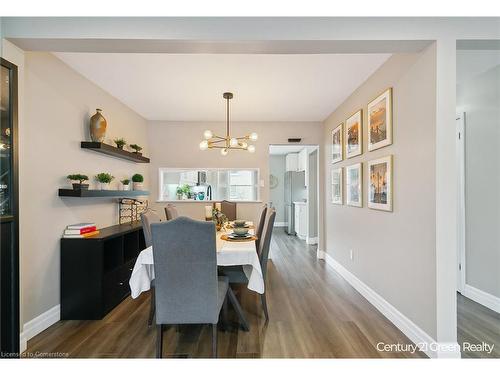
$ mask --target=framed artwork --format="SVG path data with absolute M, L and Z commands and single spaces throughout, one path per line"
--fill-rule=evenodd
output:
M 331 138 L 332 142 L 332 163 L 336 163 L 343 160 L 343 123 L 339 124 L 336 128 L 332 130 Z
M 352 206 L 358 207 L 362 207 L 362 163 L 358 163 L 350 166 L 345 167 L 346 179 L 346 204 Z
M 389 156 L 374 160 L 368 162 L 369 186 L 368 207 L 374 209 L 388 211 L 392 211 L 392 195 L 393 185 L 392 178 L 393 156 Z
M 392 144 L 392 88 L 389 88 L 368 104 L 368 150 L 372 151 Z
M 360 109 L 355 113 L 348 118 L 345 122 L 345 145 L 346 158 L 350 158 L 362 154 L 362 110 Z
M 335 169 L 331 169 L 331 203 L 336 204 L 343 205 L 343 168 L 337 168 Z

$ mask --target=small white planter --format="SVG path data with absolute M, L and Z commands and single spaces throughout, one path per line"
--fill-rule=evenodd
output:
M 133 190 L 143 190 L 143 183 L 141 182 L 133 182 Z
M 99 190 L 110 190 L 110 184 L 108 183 L 101 183 L 101 182 L 97 185 L 99 186 Z
M 130 185 L 130 184 L 125 185 L 123 184 L 122 183 L 121 188 L 123 191 L 129 191 L 131 186 Z

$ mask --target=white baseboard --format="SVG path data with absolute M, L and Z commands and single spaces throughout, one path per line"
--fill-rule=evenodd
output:
M 20 353 L 24 352 L 27 348 L 27 341 L 46 329 L 60 320 L 60 305 L 57 305 L 45 312 L 28 322 L 23 325 L 23 329 L 20 335 Z
M 325 258 L 325 252 L 319 249 L 317 249 L 317 255 L 316 253 L 317 259 L 321 259 L 324 260 Z
M 483 291 L 468 284 L 465 284 L 463 291 L 463 295 L 468 298 L 500 314 L 500 298 Z
M 387 318 L 414 343 L 418 345 L 431 358 L 461 358 L 459 343 L 438 343 L 417 325 L 398 310 L 381 296 L 364 283 L 328 254 L 328 253 L 317 251 L 332 268 L 336 271 L 365 298 Z
M 275 222 L 274 225 L 274 227 L 285 227 L 289 224 L 286 222 Z
M 306 239 L 306 243 L 311 245 L 319 243 L 318 242 L 318 237 L 307 237 Z

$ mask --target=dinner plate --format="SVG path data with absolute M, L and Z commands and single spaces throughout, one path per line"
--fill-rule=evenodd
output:
M 243 235 L 239 235 L 234 233 L 230 233 L 229 235 L 228 233 L 228 237 L 232 239 L 242 239 L 254 237 L 252 236 L 254 235 L 247 233 Z
M 255 235 L 236 236 L 231 234 L 223 234 L 221 237 L 222 240 L 229 241 L 233 241 L 237 242 L 239 241 L 243 242 L 248 241 L 254 241 L 257 239 Z

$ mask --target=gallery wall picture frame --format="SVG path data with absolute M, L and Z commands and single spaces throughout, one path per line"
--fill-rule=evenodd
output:
M 332 164 L 340 162 L 344 159 L 343 130 L 343 123 L 342 123 L 332 130 L 331 135 L 332 158 Z
M 346 204 L 350 206 L 359 207 L 363 207 L 363 193 L 362 184 L 363 178 L 362 167 L 362 163 L 358 163 L 345 167 L 345 184 Z
M 368 195 L 368 207 L 372 209 L 393 212 L 393 155 L 388 156 L 372 160 L 368 162 L 368 174 L 369 178 Z
M 344 127 L 345 154 L 346 158 L 354 157 L 362 154 L 363 146 L 363 113 L 362 109 L 360 109 L 352 114 L 349 118 L 345 120 Z
M 343 167 L 337 168 L 331 168 L 331 204 L 343 205 Z
M 368 133 L 368 150 L 371 151 L 393 144 L 393 123 L 392 119 L 393 115 L 392 104 L 392 87 L 387 89 L 368 104 L 367 111 Z

